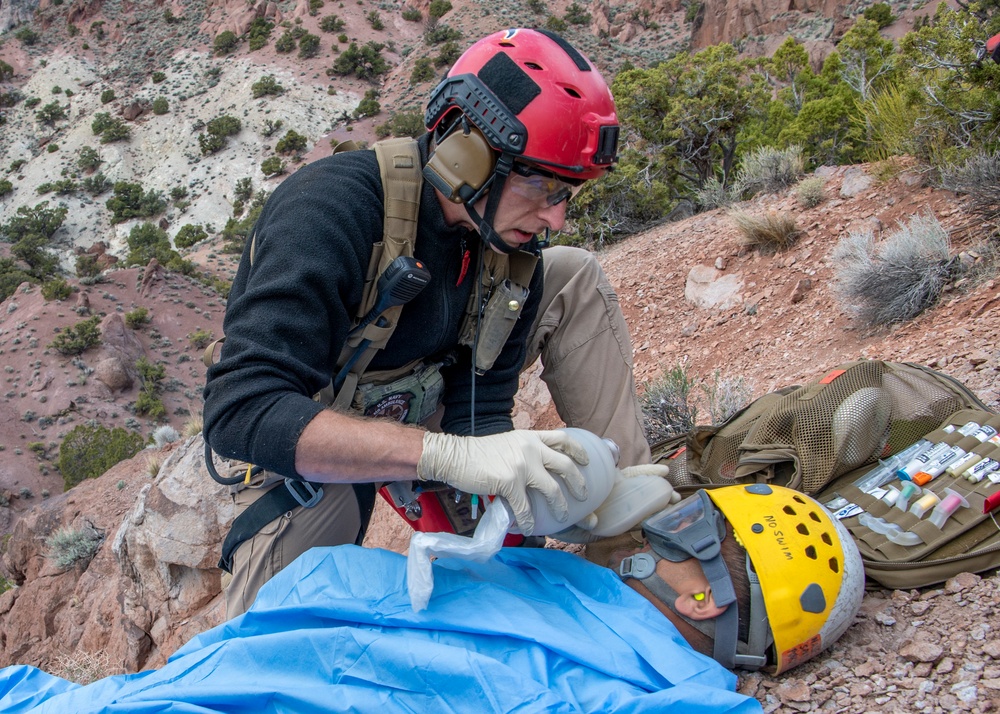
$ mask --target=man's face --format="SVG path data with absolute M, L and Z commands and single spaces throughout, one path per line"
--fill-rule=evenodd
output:
M 519 248 L 547 229 L 553 232 L 560 231 L 565 222 L 568 200 L 579 191 L 580 186 L 570 184 L 556 176 L 531 166 L 519 164 L 506 180 L 498 207 L 492 223 L 494 229 L 504 243 L 513 248 Z M 475 206 L 481 216 L 485 209 L 487 198 L 483 197 Z

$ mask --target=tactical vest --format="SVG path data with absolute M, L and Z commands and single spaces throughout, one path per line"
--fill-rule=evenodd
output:
M 354 326 L 358 325 L 374 306 L 377 298 L 376 285 L 383 272 L 399 256 L 414 256 L 423 179 L 419 148 L 415 139 L 404 137 L 383 140 L 372 145 L 378 161 L 384 197 L 383 238 L 374 244 L 366 272 L 362 298 L 355 315 Z M 460 344 L 475 349 L 475 367 L 477 374 L 483 374 L 493 366 L 520 315 L 529 293 L 528 289 L 538 261 L 538 255 L 523 251 L 505 255 L 484 247 L 480 289 L 471 291 L 459 337 Z M 387 385 L 421 368 L 421 359 L 391 370 L 371 371 L 368 367 L 377 352 L 386 346 L 397 325 L 403 306 L 395 306 L 383 311 L 381 320 L 374 320 L 351 337 L 342 349 L 334 375 L 342 369 L 364 342 L 363 354 L 355 359 L 340 389 L 334 394 L 333 380 L 314 397 L 319 401 L 345 409 L 358 407 L 359 385 Z M 203 360 L 207 367 L 214 363 L 214 347 L 224 342 L 224 336 L 207 347 Z M 334 153 L 357 149 L 355 142 L 347 141 L 334 148 Z M 250 257 L 252 266 L 256 247 L 256 233 L 251 236 Z

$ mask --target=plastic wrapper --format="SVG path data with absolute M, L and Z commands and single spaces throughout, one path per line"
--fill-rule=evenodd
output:
M 406 571 L 408 592 L 413 609 L 418 612 L 426 608 L 433 590 L 433 558 L 445 556 L 480 562 L 484 562 L 499 552 L 508 531 L 514 522 L 513 513 L 503 498 L 495 498 L 487 507 L 471 538 L 450 533 L 430 532 L 415 532 L 411 537 L 408 553 Z

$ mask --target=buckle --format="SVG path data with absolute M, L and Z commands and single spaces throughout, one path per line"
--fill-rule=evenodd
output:
M 323 491 L 322 487 L 316 488 L 310 482 L 298 480 L 290 478 L 284 478 L 284 485 L 298 504 L 305 508 L 311 508 L 319 502 L 323 495 Z M 300 493 L 295 486 L 297 485 L 305 491 L 305 494 Z
M 633 578 L 643 580 L 649 577 L 655 573 L 656 563 L 655 559 L 651 554 L 639 552 L 625 558 L 620 562 L 618 573 L 623 580 Z

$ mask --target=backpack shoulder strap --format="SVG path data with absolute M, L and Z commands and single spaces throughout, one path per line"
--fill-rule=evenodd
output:
M 371 310 L 377 298 L 376 284 L 379 278 L 391 262 L 401 255 L 412 256 L 416 241 L 423 176 L 421 170 L 419 147 L 414 139 L 405 137 L 380 141 L 373 146 L 378 162 L 384 197 L 383 233 L 382 240 L 374 245 L 366 275 L 362 299 L 355 319 L 359 321 Z M 384 348 L 395 329 L 403 306 L 390 308 L 350 339 L 343 349 L 337 361 L 338 371 L 353 358 L 353 363 L 333 401 L 338 406 L 349 407 L 358 381 L 378 350 Z M 364 350 L 363 354 L 354 358 L 355 353 L 359 348 Z M 333 397 L 325 390 L 324 397 Z

